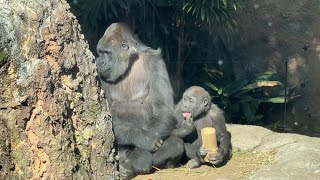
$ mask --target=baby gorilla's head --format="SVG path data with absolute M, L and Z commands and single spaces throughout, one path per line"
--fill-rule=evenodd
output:
M 197 86 L 193 86 L 189 88 L 184 92 L 182 101 L 182 105 L 181 107 L 184 118 L 190 118 L 197 119 L 197 117 L 205 113 L 210 109 L 211 103 L 211 99 L 209 94 L 206 90 L 201 87 Z

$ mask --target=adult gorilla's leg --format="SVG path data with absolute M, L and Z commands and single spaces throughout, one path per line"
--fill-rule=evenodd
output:
M 159 150 L 154 153 L 153 156 L 153 165 L 159 168 L 172 168 L 176 165 L 177 165 L 181 158 L 184 152 L 184 145 L 183 140 L 179 138 L 174 136 L 170 136 L 169 138 L 165 140 Z

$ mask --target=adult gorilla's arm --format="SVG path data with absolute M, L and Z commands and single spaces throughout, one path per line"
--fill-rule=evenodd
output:
M 145 150 L 152 152 L 156 151 L 161 145 L 162 141 L 160 138 L 155 137 L 153 133 L 148 131 L 141 128 L 139 128 L 130 124 L 130 121 L 125 121 L 124 122 L 123 117 L 117 117 L 118 114 L 113 114 L 113 128 L 115 137 L 117 144 L 122 145 L 132 145 Z M 112 104 L 111 99 L 109 91 L 105 92 L 110 108 L 112 108 Z M 108 86 L 110 86 L 109 84 L 103 81 L 101 81 L 102 89 L 108 90 Z
M 152 123 L 150 129 L 154 131 L 155 135 L 162 139 L 166 139 L 170 135 L 172 130 L 174 129 L 177 122 L 174 116 L 173 90 L 172 89 L 166 67 L 162 59 L 160 50 L 152 50 L 154 54 L 158 54 L 158 56 L 154 55 L 150 62 L 149 61 L 151 69 L 152 67 L 150 92 L 149 97 L 153 99 L 151 99 L 153 107 L 152 107 L 155 115 L 154 119 L 150 121 Z
M 116 140 L 117 144 L 122 145 L 132 145 L 141 149 L 144 149 L 148 151 L 153 152 L 157 151 L 158 149 L 161 145 L 163 141 L 155 136 L 154 136 L 152 132 L 143 129 L 130 126 L 126 126 L 125 124 L 121 123 L 116 123 L 120 121 L 114 119 L 113 127 Z

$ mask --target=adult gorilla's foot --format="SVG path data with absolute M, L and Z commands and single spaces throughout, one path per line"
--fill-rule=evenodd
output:
M 134 178 L 136 175 L 134 171 L 132 165 L 131 167 L 131 163 L 127 162 L 122 162 L 119 164 L 120 174 L 120 179 L 123 180 L 128 180 Z
M 171 136 L 165 140 L 159 150 L 154 153 L 153 156 L 153 165 L 159 168 L 172 168 L 176 166 L 179 163 L 182 156 L 184 152 L 184 145 L 183 140 L 179 138 L 174 136 Z
M 135 148 L 131 151 L 130 152 L 128 156 L 128 160 L 129 158 L 131 162 L 135 172 L 138 174 L 144 174 L 151 173 L 152 169 L 152 161 L 153 157 L 151 153 L 145 150 L 139 149 L 140 148 Z

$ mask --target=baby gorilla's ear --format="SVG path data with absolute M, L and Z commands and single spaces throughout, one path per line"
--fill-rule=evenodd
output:
M 204 98 L 203 101 L 203 106 L 206 107 L 208 106 L 209 102 L 208 98 Z

